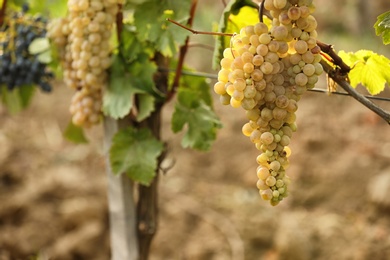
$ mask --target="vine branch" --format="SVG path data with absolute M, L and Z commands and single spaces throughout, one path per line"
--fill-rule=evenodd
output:
M 328 44 L 326 44 L 318 40 L 317 41 L 317 46 L 320 47 L 321 51 L 326 54 L 331 58 L 331 62 L 340 68 L 340 73 L 345 75 L 349 73 L 351 69 L 347 64 L 345 64 L 341 57 L 335 52 L 333 46 Z
M 323 60 L 322 59 L 321 63 L 325 71 L 326 71 L 330 78 L 331 78 L 342 88 L 350 95 L 359 102 L 375 113 L 383 119 L 389 124 L 390 124 L 390 113 L 384 110 L 372 102 L 363 95 L 357 92 L 347 81 L 344 74 L 340 71 L 342 70 L 335 69 L 325 61 Z
M 177 65 L 175 77 L 170 91 L 167 96 L 167 100 L 169 101 L 176 92 L 178 86 L 179 86 L 182 68 L 183 68 L 185 56 L 188 50 L 189 41 L 190 37 L 187 37 L 183 46 L 180 47 L 179 54 L 178 63 Z M 190 16 L 188 20 L 188 27 L 192 27 L 193 22 L 195 14 L 195 12 L 198 0 L 192 0 L 192 2 L 190 12 Z M 181 27 L 185 27 L 180 24 L 168 18 L 168 21 L 172 22 L 175 24 L 180 26 Z
M 119 10 L 116 17 L 116 24 L 117 38 L 118 42 L 121 42 L 121 35 L 123 28 L 123 13 L 122 9 L 123 5 L 121 4 L 118 5 L 119 9 Z
M 260 5 L 259 8 L 259 19 L 262 24 L 263 22 L 264 6 L 264 4 L 265 0 L 263 0 Z
M 217 36 L 234 36 L 234 34 L 230 33 L 215 32 L 211 32 L 203 31 L 194 30 L 175 21 L 169 18 L 167 18 L 167 22 L 168 21 L 175 24 L 180 27 L 189 31 L 194 34 L 212 35 Z

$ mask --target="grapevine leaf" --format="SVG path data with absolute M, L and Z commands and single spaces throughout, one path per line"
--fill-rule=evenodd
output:
M 88 143 L 88 141 L 84 134 L 83 128 L 79 127 L 75 125 L 70 121 L 68 125 L 63 134 L 65 138 L 74 143 L 82 144 L 83 143 Z
M 152 134 L 149 129 L 138 129 L 130 127 L 129 128 L 123 129 L 117 132 L 112 141 L 112 145 L 110 149 L 110 160 L 112 171 L 116 174 L 126 173 L 131 179 L 145 185 L 149 185 L 153 179 L 158 165 L 157 159 L 161 154 L 163 150 L 163 143 L 156 139 Z
M 150 116 L 150 115 L 155 109 L 155 98 L 152 96 L 148 94 L 137 94 L 139 106 L 138 107 L 138 113 L 136 117 L 136 120 L 140 122 L 141 121 Z
M 121 34 L 121 54 L 126 58 L 126 62 L 130 63 L 137 59 L 138 55 L 140 55 L 141 54 L 144 47 L 141 41 L 138 40 L 137 35 L 134 31 L 132 27 L 128 25 L 125 25 Z
M 19 87 L 19 98 L 22 109 L 24 109 L 28 107 L 34 95 L 36 89 L 34 86 L 30 85 L 24 85 Z
M 115 119 L 122 118 L 129 113 L 133 105 L 134 95 L 138 93 L 147 93 L 158 96 L 158 94 L 155 88 L 153 80 L 153 75 L 156 71 L 156 67 L 153 63 L 146 59 L 140 61 L 138 60 L 127 65 L 117 56 L 115 55 L 111 70 L 109 86 L 103 97 L 103 112 Z
M 219 23 L 219 31 L 225 33 L 239 33 L 240 29 L 245 26 L 259 22 L 258 5 L 252 1 L 248 0 L 231 0 L 224 10 Z M 218 36 L 215 47 L 214 56 L 214 60 L 213 64 L 215 68 L 217 68 L 222 57 L 222 54 L 225 48 L 229 47 L 231 37 L 222 36 Z
M 212 105 L 212 97 L 210 93 L 210 87 L 209 83 L 207 83 L 205 79 L 201 77 L 192 76 L 188 75 L 182 75 L 181 79 L 180 84 L 182 88 L 191 89 L 186 93 L 191 94 L 195 93 L 199 100 L 203 100 L 203 101 L 206 105 L 211 107 Z M 178 98 L 180 98 L 186 94 L 183 91 L 183 95 Z M 191 71 L 191 69 L 187 68 L 186 69 L 186 70 Z
M 35 92 L 35 88 L 33 86 L 29 85 L 21 86 L 12 90 L 8 90 L 6 86 L 4 85 L 0 86 L 1 90 L 1 96 L 3 104 L 7 107 L 7 109 L 11 114 L 15 114 L 21 111 L 26 108 L 29 104 Z
M 115 56 L 113 63 L 111 67 L 111 72 L 109 86 L 105 92 L 103 99 L 103 105 L 102 109 L 105 114 L 114 118 L 115 119 L 122 118 L 127 115 L 132 107 L 133 103 L 133 95 L 138 92 L 138 93 L 142 92 L 132 86 L 131 81 L 131 75 L 125 71 L 125 68 L 123 63 L 118 56 Z
M 41 53 L 37 56 L 38 61 L 44 64 L 48 64 L 52 62 L 53 60 L 51 55 L 52 53 L 50 49 L 48 50 L 47 50 Z
M 349 74 L 349 77 L 351 82 L 351 86 L 356 87 L 360 83 L 367 88 L 370 94 L 375 95 L 379 93 L 384 90 L 387 82 L 388 86 L 390 83 L 390 60 L 383 56 L 368 50 L 359 50 L 358 52 L 354 53 L 351 52 L 347 53 L 343 51 L 339 51 L 339 56 L 343 59 L 346 64 L 352 67 L 352 69 Z
M 33 55 L 39 54 L 45 51 L 51 50 L 50 49 L 50 43 L 48 38 L 35 38 L 30 44 L 28 48 L 29 53 Z
M 377 35 L 382 37 L 383 42 L 385 45 L 390 44 L 390 11 L 388 11 L 378 16 L 377 19 L 376 23 L 374 25 L 375 30 Z
M 127 65 L 126 69 L 130 73 L 132 77 L 130 79 L 133 86 L 138 89 L 157 97 L 163 94 L 156 88 L 153 80 L 153 76 L 157 70 L 157 66 L 150 60 L 148 54 L 143 54 L 138 57 L 137 61 Z
M 179 22 L 185 22 L 189 17 L 190 1 L 188 0 L 177 1 L 173 0 L 149 0 L 137 6 L 134 15 L 134 21 L 137 28 L 139 38 L 141 42 L 146 41 L 153 43 L 158 51 L 159 51 L 165 56 L 173 56 L 177 50 L 177 44 L 182 45 L 190 32 L 181 29 L 167 21 L 165 19 L 170 18 Z
M 185 148 L 189 147 L 194 149 L 203 150 L 209 150 L 214 139 L 215 141 L 217 129 L 221 127 L 221 123 L 211 107 L 211 99 L 208 86 L 205 84 L 198 82 L 194 79 L 191 85 L 187 86 L 181 85 L 178 90 L 177 101 L 171 123 L 171 127 L 174 133 L 182 131 L 185 126 L 187 126 L 187 130 L 182 140 L 182 146 Z
M 30 8 L 29 13 L 35 14 L 37 13 L 41 13 L 47 16 L 50 14 L 50 17 L 63 17 L 66 15 L 67 9 L 67 1 L 65 0 L 30 0 L 29 3 Z

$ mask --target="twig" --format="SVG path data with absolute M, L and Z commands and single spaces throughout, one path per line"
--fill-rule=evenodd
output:
M 263 18 L 264 8 L 264 4 L 265 0 L 263 0 L 260 5 L 259 8 L 259 19 L 262 24 L 263 22 Z
M 225 0 L 222 0 L 222 2 L 225 8 L 227 5 L 227 4 Z
M 332 68 L 327 62 L 323 61 L 321 63 L 324 69 L 332 79 L 350 95 L 354 98 L 359 102 L 378 115 L 382 118 L 389 124 L 390 124 L 390 113 L 389 113 L 370 101 L 364 96 L 359 93 L 346 81 L 345 76 L 346 75 L 341 74 L 339 70 Z
M 189 41 L 189 37 L 187 37 L 185 42 L 183 46 L 180 47 L 178 63 L 177 65 L 175 77 L 170 91 L 168 92 L 167 97 L 167 101 L 169 101 L 173 96 L 175 92 L 176 94 L 177 87 L 179 86 L 182 68 L 183 68 L 185 56 L 187 52 L 188 48 Z M 188 20 L 188 27 L 192 27 L 194 17 L 197 4 L 198 0 L 192 0 L 192 2 L 190 12 L 190 16 Z M 172 20 L 168 19 L 170 21 L 180 26 L 181 27 L 186 28 L 186 27 Z
M 385 101 L 390 102 L 390 98 L 382 97 L 372 96 L 364 95 L 365 98 L 375 100 L 381 101 Z M 315 88 L 311 89 L 308 89 L 308 91 L 321 93 L 328 94 L 329 94 L 329 91 L 325 89 Z M 342 92 L 334 91 L 336 92 L 331 92 L 332 96 L 334 94 L 344 96 L 352 96 L 348 93 L 346 92 Z
M 202 31 L 194 30 L 183 25 L 169 18 L 167 18 L 167 21 L 171 22 L 182 28 L 187 30 L 194 34 L 212 35 L 217 36 L 234 36 L 234 34 L 230 33 L 212 32 Z
M 121 42 L 121 35 L 123 28 L 123 17 L 122 4 L 118 4 L 119 10 L 116 17 L 116 24 L 117 38 L 118 42 Z
M 344 62 L 341 58 L 334 50 L 332 45 L 326 44 L 322 42 L 317 40 L 317 45 L 320 47 L 321 51 L 327 54 L 331 57 L 332 61 L 331 60 L 332 63 L 340 68 L 340 73 L 345 75 L 349 73 L 351 69 L 348 65 L 344 63 Z

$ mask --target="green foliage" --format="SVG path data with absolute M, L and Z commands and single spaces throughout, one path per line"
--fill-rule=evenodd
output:
M 356 87 L 360 83 L 367 88 L 370 94 L 375 95 L 379 93 L 384 90 L 387 82 L 388 86 L 390 83 L 390 60 L 383 56 L 367 50 L 359 50 L 358 52 L 354 53 L 351 52 L 347 53 L 343 51 L 339 51 L 339 56 L 343 59 L 346 64 L 352 67 L 352 69 L 349 74 L 349 77 L 351 82 L 351 86 Z
M 67 9 L 67 0 L 29 0 L 31 1 L 27 1 L 30 5 L 30 12 L 33 13 L 41 13 L 47 16 L 54 17 L 62 17 L 66 15 Z
M 35 87 L 31 86 L 32 85 L 27 85 L 16 88 L 11 91 L 8 90 L 6 86 L 0 86 L 1 91 L 0 95 L 2 99 L 3 104 L 6 106 L 8 111 L 12 114 L 18 113 L 19 112 L 28 107 L 35 91 Z
M 248 0 L 231 0 L 224 10 L 219 23 L 219 31 L 225 33 L 239 33 L 241 28 L 245 26 L 255 24 L 259 22 L 259 18 L 258 5 L 252 1 Z M 223 36 L 218 36 L 215 47 L 213 64 L 214 68 L 219 68 L 219 61 L 221 60 L 224 49 L 230 46 L 231 37 Z M 263 16 L 264 20 L 268 23 L 270 23 L 269 19 Z
M 88 141 L 84 134 L 83 128 L 77 126 L 70 122 L 67 127 L 63 134 L 66 139 L 77 144 L 88 143 Z
M 110 80 L 109 85 L 103 97 L 103 112 L 108 115 L 116 119 L 125 117 L 130 111 L 134 103 L 135 94 L 140 93 L 152 95 L 159 95 L 154 86 L 153 75 L 156 70 L 156 65 L 147 59 L 140 59 L 128 65 L 117 55 L 115 55 L 111 69 Z M 145 102 L 150 102 L 151 98 L 150 98 Z
M 48 39 L 46 38 L 35 38 L 30 44 L 28 48 L 28 50 L 31 55 L 35 55 L 43 52 L 50 49 L 50 43 Z
M 30 8 L 28 12 L 31 14 L 42 14 L 47 17 L 49 16 L 52 17 L 62 17 L 66 15 L 67 9 L 67 0 L 12 0 L 8 0 L 7 6 L 12 9 L 16 10 L 20 10 L 22 5 L 25 3 L 28 3 Z M 3 0 L 0 0 L 0 5 L 2 4 Z
M 212 143 L 216 138 L 216 133 L 218 128 L 221 128 L 221 124 L 218 118 L 212 109 L 212 100 L 210 94 L 209 86 L 204 79 L 191 76 L 183 76 L 182 83 L 178 90 L 177 102 L 175 106 L 175 110 L 172 118 L 171 127 L 174 133 L 177 133 L 183 130 L 184 126 L 187 126 L 186 132 L 182 140 L 182 146 L 205 151 L 210 149 Z
M 147 0 L 136 7 L 134 15 L 134 24 L 136 27 L 138 33 L 138 37 L 141 42 L 146 41 L 152 44 L 156 50 L 160 52 L 165 56 L 171 57 L 176 53 L 178 44 L 182 45 L 189 34 L 186 30 L 178 30 L 178 27 L 165 20 L 169 18 L 173 19 L 177 21 L 184 22 L 189 18 L 189 10 L 192 2 L 188 0 L 177 1 L 173 0 Z
M 139 94 L 138 96 L 137 94 L 138 108 L 138 112 L 136 116 L 136 120 L 139 122 L 142 121 L 151 115 L 151 114 L 155 109 L 155 98 L 152 96 L 148 94 Z
M 50 43 L 48 38 L 46 38 L 40 37 L 42 38 L 37 38 L 33 40 L 30 44 L 28 48 L 29 53 L 32 55 L 37 55 L 37 58 L 41 63 L 48 64 L 52 61 Z
M 119 47 L 121 56 L 125 59 L 127 63 L 130 63 L 136 60 L 137 60 L 138 56 L 141 55 L 147 51 L 148 47 L 146 43 L 141 41 L 137 38 L 137 33 L 133 30 L 136 29 L 132 26 L 127 24 L 123 28 L 121 35 L 121 43 Z
M 144 185 L 149 185 L 155 176 L 158 165 L 157 159 L 161 154 L 163 150 L 163 143 L 157 140 L 152 134 L 148 128 L 138 129 L 130 127 L 121 130 L 113 137 L 112 144 L 110 151 L 110 159 L 112 171 L 116 174 L 126 173 L 132 180 L 139 182 Z
M 385 45 L 390 44 L 390 11 L 388 11 L 382 14 L 377 17 L 377 20 L 374 26 L 376 33 L 378 36 L 382 36 L 383 42 Z

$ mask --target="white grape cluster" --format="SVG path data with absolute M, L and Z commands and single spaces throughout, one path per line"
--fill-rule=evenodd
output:
M 63 61 L 63 73 L 64 81 L 67 86 L 77 91 L 72 99 L 70 107 L 70 111 L 72 115 L 72 122 L 76 125 L 86 127 L 99 123 L 101 116 L 102 92 L 107 83 L 108 76 L 106 71 L 111 65 L 111 55 L 110 41 L 112 28 L 119 8 L 117 4 L 122 4 L 123 0 L 68 0 L 68 16 L 59 20 L 55 20 L 49 25 L 48 30 L 49 36 L 60 49 L 60 55 Z
M 320 51 L 316 43 L 316 19 L 311 15 L 314 10 L 312 0 L 265 0 L 264 7 L 269 10 L 273 18 L 272 25 L 270 29 L 264 23 L 260 23 L 242 28 L 240 32 L 232 38 L 231 47 L 224 50 L 223 57 L 220 63 L 221 69 L 218 74 L 218 81 L 214 86 L 214 91 L 219 94 L 221 103 L 236 108 L 241 107 L 245 110 L 248 121 L 242 128 L 243 134 L 249 137 L 251 141 L 261 153 L 257 158 L 258 167 L 257 172 L 258 180 L 257 184 L 261 197 L 265 200 L 270 201 L 271 205 L 276 205 L 288 195 L 288 189 L 289 179 L 285 172 L 289 164 L 288 158 L 292 151 L 288 147 L 293 132 L 297 131 L 296 120 L 297 103 L 305 90 L 313 88 L 323 70 L 319 62 L 321 60 Z

